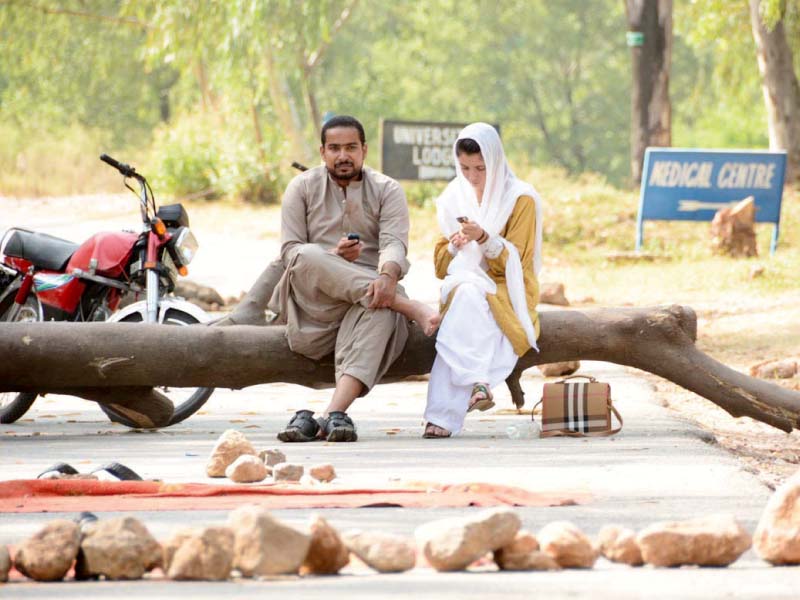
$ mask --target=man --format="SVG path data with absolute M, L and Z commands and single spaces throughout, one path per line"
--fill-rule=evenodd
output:
M 298 175 L 290 182 L 284 195 L 281 213 L 281 257 L 285 270 L 269 302 L 269 308 L 279 315 L 279 323 L 285 323 L 290 349 L 314 360 L 334 352 L 336 385 L 332 399 L 320 419 L 314 419 L 312 410 L 299 410 L 277 438 L 285 442 L 303 442 L 318 439 L 349 442 L 357 439 L 356 427 L 346 412 L 356 398 L 367 393 L 402 352 L 408 336 L 406 316 L 416 320 L 429 335 L 438 324 L 438 312 L 406 297 L 398 283 L 408 270 L 407 254 L 409 219 L 405 195 L 397 181 L 364 166 L 367 148 L 363 126 L 354 117 L 338 116 L 326 122 L 322 128 L 320 153 L 324 164 Z

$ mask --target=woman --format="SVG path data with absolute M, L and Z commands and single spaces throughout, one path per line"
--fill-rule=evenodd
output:
M 532 186 L 516 178 L 508 164 L 496 129 L 484 123 L 473 123 L 461 131 L 454 145 L 457 175 L 437 200 L 437 217 L 443 236 L 435 247 L 434 258 L 437 276 L 444 279 L 441 295 L 443 317 L 436 342 L 437 355 L 431 372 L 426 409 L 424 438 L 447 437 L 460 431 L 467 412 L 474 410 L 484 411 L 494 406 L 491 388 L 505 380 L 517 363 L 517 359 L 531 348 L 538 350 L 539 319 L 536 311 L 539 295 L 537 276 L 541 265 L 541 200 Z

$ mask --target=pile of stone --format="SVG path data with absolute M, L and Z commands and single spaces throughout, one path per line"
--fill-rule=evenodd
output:
M 206 474 L 210 477 L 225 477 L 237 483 L 252 483 L 263 482 L 269 478 L 272 482 L 286 482 L 327 483 L 336 478 L 335 468 L 330 464 L 322 464 L 311 466 L 306 477 L 304 465 L 288 462 L 284 453 L 276 449 L 269 449 L 258 452 L 244 434 L 239 431 L 231 429 L 225 431 L 215 443 L 206 466 Z
M 800 565 L 800 471 L 772 495 L 752 538 L 731 515 L 716 515 L 687 521 L 655 523 L 638 532 L 615 525 L 604 526 L 594 541 L 572 523 L 561 521 L 548 523 L 536 535 L 523 529 L 519 516 L 508 508 L 488 509 L 472 516 L 439 520 L 421 525 L 415 532 L 415 540 L 391 533 L 356 530 L 340 533 L 320 516 L 313 516 L 306 530 L 299 530 L 275 518 L 268 510 L 252 504 L 231 511 L 226 525 L 179 531 L 163 544 L 157 542 L 142 523 L 131 517 L 78 523 L 56 519 L 16 548 L 13 564 L 21 574 L 38 581 L 60 581 L 74 568 L 74 579 L 138 579 L 159 566 L 167 578 L 175 580 L 224 580 L 234 577 L 252 578 L 279 575 L 333 575 L 349 564 L 352 555 L 379 573 L 403 572 L 425 563 L 439 572 L 461 571 L 477 565 L 486 570 L 489 556 L 499 570 L 556 570 L 570 568 L 591 569 L 600 555 L 611 561 L 632 566 L 675 567 L 687 565 L 723 567 L 731 564 L 753 545 L 761 558 L 774 565 Z M 0 581 L 7 581 L 11 562 L 8 548 L 0 545 Z

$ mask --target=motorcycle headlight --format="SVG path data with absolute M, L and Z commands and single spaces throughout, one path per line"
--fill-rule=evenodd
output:
M 188 227 L 181 227 L 176 234 L 174 245 L 180 259 L 181 264 L 185 266 L 189 264 L 193 259 L 199 246 L 195 237 Z

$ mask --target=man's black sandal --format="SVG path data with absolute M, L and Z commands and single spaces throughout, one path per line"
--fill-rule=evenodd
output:
M 331 411 L 327 419 L 322 419 L 321 424 L 325 434 L 325 439 L 330 442 L 353 442 L 357 441 L 357 437 L 356 428 L 353 422 L 345 412 L 339 411 Z
M 107 480 L 112 478 L 119 481 L 141 481 L 142 477 L 128 467 L 118 462 L 111 462 L 91 471 L 89 474 Z M 66 463 L 60 462 L 49 467 L 36 477 L 40 479 L 44 479 L 57 478 L 59 474 L 64 475 L 80 475 L 79 471 L 72 466 Z
M 277 438 L 283 442 L 308 442 L 316 440 L 320 427 L 319 423 L 313 417 L 313 411 L 307 410 L 300 410 L 291 418 L 285 429 L 277 434 Z

